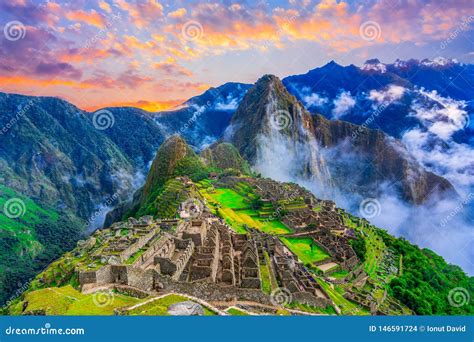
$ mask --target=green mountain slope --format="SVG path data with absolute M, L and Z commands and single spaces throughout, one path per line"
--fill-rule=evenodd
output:
M 27 197 L 22 195 L 0 184 L 0 302 L 3 303 L 11 298 L 18 289 L 23 287 L 33 276 L 66 251 L 74 247 L 76 242 L 83 234 L 83 225 L 71 215 L 39 204 Z
M 293 183 L 281 183 L 263 178 L 248 176 L 228 176 L 222 169 L 202 168 L 194 181 L 183 176 L 195 176 L 198 168 L 204 165 L 197 154 L 187 154 L 188 146 L 181 138 L 175 137 L 166 142 L 157 154 L 155 168 L 150 169 L 148 194 L 144 198 L 142 190 L 134 196 L 139 200 L 134 212 L 124 216 L 138 219 L 144 215 L 152 215 L 157 219 L 180 219 L 178 208 L 186 200 L 197 197 L 208 210 L 206 215 L 215 215 L 237 234 L 258 239 L 265 235 L 267 243 L 259 243 L 261 255 L 258 274 L 261 280 L 261 292 L 268 294 L 280 286 L 270 259 L 276 251 L 268 242 L 278 240 L 299 260 L 300 264 L 326 295 L 332 304 L 326 307 L 316 307 L 293 300 L 275 312 L 279 315 L 286 310 L 298 310 L 311 313 L 354 315 L 366 315 L 373 311 L 372 304 L 376 304 L 376 312 L 395 315 L 405 314 L 436 315 L 474 315 L 474 306 L 469 296 L 474 290 L 474 278 L 466 275 L 459 267 L 447 264 L 443 258 L 426 249 L 421 249 L 404 239 L 393 237 L 384 230 L 333 206 L 332 202 L 319 200 L 306 190 Z M 63 314 L 98 312 L 101 305 L 91 306 L 91 298 L 75 292 L 77 298 L 83 298 L 84 304 L 64 302 L 67 294 L 81 289 L 78 272 L 82 270 L 96 270 L 112 262 L 100 253 L 109 248 L 111 241 L 125 241 L 133 237 L 125 226 L 131 223 L 121 223 L 109 229 L 100 230 L 55 261 L 36 277 L 26 292 L 13 301 L 8 310 L 12 314 L 39 312 Z M 110 295 L 117 301 L 107 301 L 103 314 L 111 314 L 114 309 L 126 310 L 127 306 L 140 302 L 131 292 Z M 349 244 L 357 256 L 354 263 L 344 265 L 349 259 L 354 261 L 353 253 L 345 254 L 347 258 L 335 253 L 332 247 Z M 124 262 L 129 266 L 145 254 L 150 244 L 146 244 Z M 305 227 L 293 226 L 292 218 L 299 215 L 303 213 Z M 322 244 L 315 244 L 319 232 L 333 237 Z M 164 236 L 175 233 L 176 220 L 171 227 L 167 226 Z M 279 197 L 269 200 L 262 197 L 267 195 L 268 191 Z M 220 171 L 210 179 L 205 173 L 211 170 Z M 54 302 L 47 299 L 52 290 L 55 294 Z M 157 169 L 160 164 L 160 178 L 153 174 Z M 167 310 L 155 311 L 165 315 Z M 38 243 L 43 244 L 38 234 Z M 346 227 L 341 230 L 338 225 Z

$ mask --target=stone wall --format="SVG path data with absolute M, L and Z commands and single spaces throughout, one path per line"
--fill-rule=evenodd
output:
M 135 287 L 141 289 L 145 291 L 150 291 L 154 289 L 155 281 L 155 277 L 156 271 L 152 270 L 143 270 L 139 268 L 129 267 L 127 269 L 127 285 Z
M 127 248 L 123 251 L 121 252 L 120 257 L 120 258 L 123 262 L 127 260 L 141 248 L 159 232 L 159 228 L 154 228 L 147 234 L 142 236 L 132 245 Z
M 295 301 L 299 303 L 305 304 L 317 307 L 321 307 L 325 308 L 327 306 L 332 304 L 330 300 L 325 298 L 317 297 L 307 292 L 294 292 L 296 293 L 292 293 L 292 297 L 293 301 Z
M 172 283 L 164 289 L 168 292 L 172 291 L 180 293 L 187 294 L 200 298 L 207 301 L 225 301 L 242 300 L 253 301 L 268 305 L 273 305 L 270 296 L 257 289 L 247 289 L 228 286 L 222 286 L 212 283 L 184 283 L 180 282 L 178 283 Z

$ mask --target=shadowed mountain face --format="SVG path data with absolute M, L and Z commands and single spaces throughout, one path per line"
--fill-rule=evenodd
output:
M 472 67 L 451 63 L 434 65 L 429 62 L 401 62 L 386 66 L 373 59 L 360 69 L 354 66 L 344 67 L 332 63 L 303 75 L 284 78 L 285 87 L 275 76 L 264 76 L 254 86 L 238 83 L 227 83 L 186 101 L 180 109 L 161 113 L 151 113 L 135 108 L 107 108 L 103 110 L 113 121 L 105 128 L 98 124 L 96 114 L 83 111 L 65 101 L 56 98 L 24 96 L 0 93 L 0 183 L 10 190 L 2 192 L 5 201 L 13 196 L 33 201 L 50 214 L 47 223 L 33 227 L 33 242 L 17 241 L 22 235 L 5 234 L 0 241 L 8 244 L 5 267 L 9 268 L 8 277 L 22 283 L 35 272 L 23 267 L 34 258 L 41 258 L 38 268 L 76 242 L 87 225 L 98 227 L 107 210 L 121 200 L 132 197 L 133 191 L 144 184 L 146 174 L 160 147 L 168 151 L 166 162 L 153 165 L 144 189 L 159 188 L 168 177 L 189 174 L 197 177 L 216 168 L 233 168 L 247 173 L 248 169 L 238 152 L 261 174 L 283 181 L 296 181 L 320 196 L 342 199 L 356 195 L 360 198 L 376 197 L 388 186 L 405 205 L 424 203 L 432 195 L 453 193 L 452 184 L 436 174 L 449 176 L 449 181 L 472 182 L 472 136 L 470 129 L 458 130 L 466 113 L 472 111 L 472 95 L 463 82 L 472 80 Z M 109 216 L 111 221 L 124 216 L 131 207 L 122 205 Z M 62 234 L 68 234 L 67 243 L 57 243 L 58 250 L 51 247 Z M 310 114 L 305 107 L 328 118 L 340 118 L 362 126 Z M 139 204 L 144 190 L 139 190 L 130 203 Z M 148 203 L 166 212 L 159 199 Z M 214 143 L 222 137 L 236 146 Z M 172 148 L 168 150 L 163 142 L 171 136 Z M 184 137 L 191 146 L 172 136 L 177 133 Z M 172 164 L 174 159 L 176 167 L 168 171 L 162 166 Z M 454 78 L 454 74 L 463 68 L 463 78 Z M 203 150 L 202 161 L 194 151 Z M 56 214 L 62 218 L 62 222 L 53 221 Z M 436 173 L 427 172 L 421 165 Z
M 399 197 L 409 203 L 419 204 L 425 202 L 431 195 L 454 191 L 450 183 L 444 179 L 424 170 L 398 140 L 389 137 L 382 132 L 340 121 L 330 121 L 319 115 L 311 116 L 298 101 L 295 97 L 291 96 L 277 77 L 268 75 L 263 77 L 248 91 L 235 114 L 225 137 L 232 142 L 254 167 L 264 175 L 280 180 L 300 182 L 311 188 L 317 193 L 333 197 L 327 190 L 333 186 L 341 193 L 354 193 L 364 197 L 379 197 L 382 183 L 390 185 Z
M 309 181 L 314 180 L 323 187 L 329 187 L 329 175 L 316 143 L 311 116 L 297 100 L 294 96 L 290 95 L 279 79 L 272 75 L 264 75 L 246 94 L 239 107 L 233 117 L 229 127 L 224 135 L 224 139 L 233 143 L 244 157 L 254 166 L 257 171 L 265 175 L 271 174 L 275 179 L 285 181 L 297 178 L 305 179 Z
M 425 170 L 409 153 L 401 142 L 379 131 L 370 129 L 339 120 L 329 120 L 318 114 L 313 116 L 313 121 L 316 137 L 323 149 L 323 153 L 334 181 L 341 193 L 358 193 L 365 197 L 379 197 L 380 185 L 385 184 L 391 187 L 396 194 L 405 201 L 414 204 L 421 204 L 432 196 L 454 195 L 455 191 L 451 184 L 445 179 Z
M 96 129 L 87 115 L 82 111 L 65 101 L 56 98 L 34 97 L 0 94 L 0 127 L 11 127 L 0 135 L 0 171 L 2 184 L 60 210 L 69 209 L 76 215 L 87 220 L 98 204 L 108 196 L 132 185 L 133 165 L 127 157 L 101 130 Z
M 121 108 L 108 108 L 98 111 L 99 113 L 103 111 L 109 112 L 113 117 L 114 123 L 102 132 L 119 147 L 122 152 L 129 158 L 134 166 L 145 171 L 148 165 L 153 159 L 159 146 L 163 143 L 166 134 L 154 120 L 152 114 L 138 108 L 126 107 Z M 94 113 L 87 113 L 92 121 L 94 117 Z

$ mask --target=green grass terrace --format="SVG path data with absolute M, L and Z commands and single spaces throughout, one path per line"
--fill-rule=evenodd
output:
M 330 255 L 325 252 L 321 247 L 310 238 L 294 238 L 280 237 L 281 241 L 295 254 L 296 254 L 301 261 L 305 264 L 314 264 L 312 263 L 323 261 L 330 258 Z
M 278 235 L 289 234 L 293 232 L 275 217 L 273 207 L 270 203 L 260 204 L 260 208 L 256 209 L 254 204 L 258 201 L 250 186 L 242 182 L 235 189 L 203 187 L 200 190 L 201 194 L 205 197 L 213 212 L 224 219 L 228 225 L 232 227 L 236 232 L 242 234 L 246 233 L 246 227 L 257 229 L 269 234 Z

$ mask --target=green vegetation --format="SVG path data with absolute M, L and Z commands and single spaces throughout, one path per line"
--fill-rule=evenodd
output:
M 376 232 L 374 228 L 369 228 L 364 230 L 365 235 L 364 239 L 366 248 L 365 257 L 365 266 L 364 268 L 368 275 L 374 278 L 377 270 L 377 268 L 381 261 L 386 250 L 386 247 L 382 239 Z
M 133 264 L 139 257 L 145 253 L 146 249 L 144 248 L 140 248 L 136 253 L 131 256 L 130 257 L 125 263 L 128 264 Z
M 337 271 L 330 273 L 330 275 L 329 276 L 337 279 L 341 279 L 348 275 L 350 273 L 346 270 L 337 270 Z
M 140 299 L 113 291 L 109 292 L 98 292 L 90 294 L 84 294 L 75 289 L 72 286 L 68 285 L 63 287 L 50 287 L 29 292 L 25 295 L 23 300 L 11 305 L 9 314 L 14 315 L 20 315 L 25 312 L 34 313 L 42 313 L 48 315 L 114 315 L 115 309 L 122 309 L 122 312 L 127 315 L 169 315 L 167 311 L 168 307 L 172 304 L 190 300 L 187 297 L 178 295 L 169 295 L 164 297 L 139 306 L 129 311 L 125 309 L 134 305 L 146 302 L 149 298 Z M 203 305 L 204 313 L 208 316 L 217 314 Z
M 361 232 L 356 231 L 356 235 L 357 239 L 354 240 L 350 240 L 350 243 L 353 249 L 357 256 L 362 262 L 366 260 L 367 249 L 365 240 L 360 233 Z
M 364 269 L 376 283 L 382 275 L 389 286 L 383 285 L 379 292 L 384 288 L 388 289 L 387 293 L 417 314 L 424 315 L 472 315 L 474 311 L 474 303 L 466 301 L 463 305 L 450 305 L 457 288 L 464 293 L 472 294 L 474 290 L 474 278 L 466 275 L 459 267 L 447 264 L 443 258 L 428 249 L 421 249 L 403 238 L 395 238 L 383 230 L 370 225 L 364 228 L 356 226 L 357 219 L 348 214 L 345 221 L 350 227 L 355 229 L 360 242 L 353 242 L 353 246 L 358 255 L 363 254 Z M 388 253 L 393 255 L 392 265 L 398 269 L 398 273 L 385 275 L 380 266 L 384 258 Z
M 226 170 L 225 172 L 230 172 L 227 170 L 234 170 L 237 172 L 233 172 L 237 175 L 241 173 L 244 174 L 251 174 L 251 171 L 247 161 L 243 158 L 241 156 L 239 152 L 235 146 L 229 143 L 221 143 L 216 145 L 211 148 L 207 148 L 201 152 L 201 156 L 205 161 L 208 166 L 219 169 Z
M 180 302 L 189 301 L 188 297 L 172 294 L 159 299 L 151 301 L 145 304 L 141 305 L 136 308 L 126 312 L 127 315 L 151 315 L 149 316 L 157 315 L 164 316 L 168 315 L 168 307 L 173 304 L 179 303 Z M 216 315 L 216 313 L 203 305 L 204 313 L 207 316 L 211 316 Z
M 219 188 L 214 191 L 211 195 L 214 199 L 220 203 L 222 207 L 226 208 L 235 209 L 245 209 L 249 207 L 249 203 L 246 203 L 245 198 L 232 189 L 223 188 Z
M 154 191 L 140 207 L 136 213 L 130 213 L 126 216 L 134 216 L 138 217 L 146 215 L 152 215 L 156 217 L 165 218 L 176 217 L 180 205 L 188 196 L 188 191 L 183 183 L 175 179 L 169 179 L 162 188 L 161 187 Z
M 275 218 L 270 217 L 274 212 L 272 207 L 269 209 L 265 208 L 254 209 L 258 204 L 258 198 L 253 192 L 252 188 L 243 182 L 240 182 L 235 189 L 220 188 L 202 192 L 204 197 L 208 199 L 210 205 L 214 207 L 214 212 L 220 216 L 238 233 L 246 233 L 246 227 L 255 228 L 270 234 L 286 234 L 291 233 L 291 230 Z
M 272 290 L 271 280 L 270 276 L 271 277 L 268 263 L 264 264 L 260 264 L 260 274 L 262 286 L 262 291 L 267 294 L 270 294 Z
M 456 290 L 458 295 L 467 294 L 467 298 L 474 293 L 474 278 L 466 275 L 460 267 L 447 264 L 445 260 L 430 250 L 418 248 L 402 238 L 396 238 L 377 228 L 377 233 L 383 240 L 386 245 L 394 250 L 403 257 L 403 272 L 390 281 L 390 293 L 396 298 L 420 315 L 474 315 L 474 302 L 468 300 L 460 303 L 454 302 Z M 456 304 L 465 304 L 463 305 L 451 305 L 450 300 Z
M 67 250 L 72 249 L 80 238 L 84 227 L 81 222 L 68 213 L 57 211 L 42 205 L 18 193 L 7 187 L 0 185 L 0 207 L 4 212 L 0 214 L 0 303 L 7 301 L 22 284 L 26 284 L 34 274 L 38 273 L 47 265 Z M 5 215 L 5 203 L 11 199 L 16 199 L 21 215 L 17 218 L 10 218 Z
M 17 303 L 10 308 L 10 314 L 15 315 L 21 315 L 23 311 L 30 312 L 43 312 L 47 315 L 114 315 L 114 309 L 134 305 L 142 300 L 114 292 L 87 294 L 83 294 L 69 285 L 62 287 L 55 287 L 42 289 L 30 292 L 26 294 L 24 300 Z M 23 310 L 24 303 L 27 303 L 26 309 Z
M 310 238 L 288 238 L 282 237 L 281 240 L 292 252 L 296 254 L 301 261 L 305 264 L 312 264 L 326 259 L 330 257 L 325 251 Z
M 235 316 L 248 316 L 249 314 L 247 312 L 240 310 L 236 308 L 229 308 L 227 311 L 230 315 Z
M 347 299 L 343 296 L 344 290 L 343 288 L 337 285 L 331 285 L 319 278 L 316 278 L 317 281 L 333 301 L 339 308 L 344 315 L 366 315 L 370 314 L 366 309 L 361 307 L 357 304 Z

